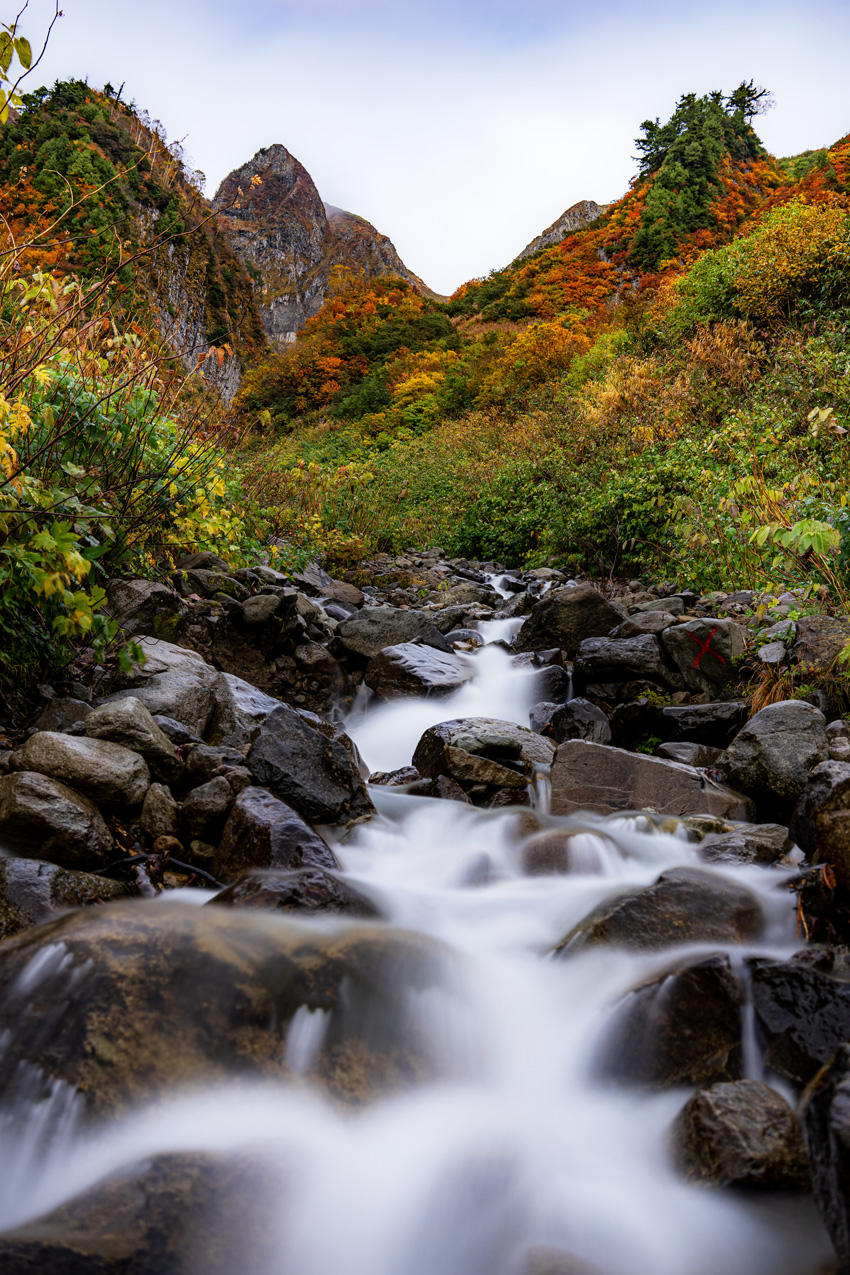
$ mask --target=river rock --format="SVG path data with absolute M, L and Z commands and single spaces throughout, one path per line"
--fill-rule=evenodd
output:
M 693 1095 L 676 1118 L 671 1133 L 675 1158 L 686 1177 L 697 1182 L 719 1186 L 806 1191 L 811 1188 L 811 1174 L 808 1156 L 801 1129 L 793 1110 L 782 1096 L 765 1084 L 749 1079 L 716 1084 Z
M 557 946 L 556 954 L 567 955 L 603 943 L 638 949 L 657 949 L 685 943 L 706 942 L 740 943 L 757 939 L 763 932 L 764 917 L 756 896 L 743 886 L 705 871 L 682 867 L 664 872 L 653 885 L 605 901 L 596 907 L 573 928 Z
M 716 618 L 700 618 L 667 628 L 661 635 L 661 644 L 666 657 L 680 673 L 686 685 L 694 690 L 712 693 L 730 681 L 736 671 L 733 661 L 745 651 L 745 640 L 742 628 L 732 620 Z
M 273 869 L 250 869 L 241 874 L 227 887 L 209 901 L 210 905 L 221 905 L 270 911 L 343 913 L 363 917 L 375 917 L 379 915 L 377 908 L 369 898 L 330 871 L 317 867 L 308 867 L 293 871 L 284 871 Z
M 96 806 L 88 799 L 57 780 L 36 771 L 19 771 L 0 778 L 0 836 L 4 844 L 19 854 L 47 860 L 69 869 L 92 869 L 108 864 L 113 852 L 113 838 Z
M 475 667 L 472 661 L 455 654 L 450 654 L 418 643 L 401 643 L 381 650 L 369 663 L 364 678 L 366 685 L 385 700 L 414 696 L 442 696 L 455 691 L 474 675 Z
M 19 770 L 39 772 L 78 790 L 105 808 L 122 811 L 140 806 L 150 782 L 148 767 L 142 757 L 125 747 L 102 740 L 50 732 L 38 732 L 26 741 L 16 755 Z
M 146 661 L 135 667 L 132 677 L 134 684 L 131 689 L 122 690 L 109 698 L 114 699 L 132 696 L 142 701 L 153 715 L 161 714 L 177 720 L 198 736 L 203 736 L 215 706 L 215 689 L 219 674 L 194 651 L 151 637 L 142 637 L 138 642 Z
M 180 812 L 180 823 L 185 832 L 186 841 L 198 840 L 208 843 L 217 843 L 234 800 L 234 793 L 227 778 L 222 775 L 212 779 L 189 792 L 183 800 Z
M 613 639 L 628 639 L 647 634 L 657 635 L 676 623 L 674 616 L 670 611 L 657 609 L 642 610 L 643 603 L 637 611 L 626 618 L 623 622 L 612 629 L 609 636 Z M 648 604 L 653 608 L 658 607 L 658 602 Z
M 590 701 L 581 697 L 577 697 L 562 704 L 552 703 L 542 703 L 535 705 L 530 714 L 530 726 L 533 731 L 558 743 L 571 739 L 581 739 L 606 745 L 611 739 L 611 729 L 606 713 Z
M 618 639 L 599 637 L 585 639 L 580 643 L 574 666 L 574 675 L 577 687 L 583 687 L 591 683 L 623 682 L 635 679 L 648 680 L 666 684 L 670 679 L 670 674 L 663 662 L 658 639 L 650 633 L 633 637 Z
M 694 767 L 583 740 L 569 740 L 559 745 L 552 768 L 552 813 L 561 815 L 583 810 L 605 813 L 649 809 L 661 814 L 681 815 L 703 813 L 716 815 L 723 818 L 748 820 L 753 809 L 747 798 L 715 782 Z
M 666 741 L 687 741 L 724 749 L 747 720 L 750 705 L 744 700 L 729 701 L 715 701 L 703 704 L 665 706 L 661 709 L 658 729 Z
M 742 1075 L 743 1058 L 741 1037 L 743 993 L 728 956 L 719 954 L 675 967 L 630 992 L 616 1010 L 597 1055 L 596 1071 L 603 1076 L 625 1084 L 663 1088 L 706 1084 L 737 1079 Z
M 158 783 L 152 783 L 146 794 L 142 807 L 139 825 L 152 844 L 160 836 L 177 837 L 178 821 L 177 804 L 168 787 Z
M 699 847 L 700 857 L 709 862 L 773 864 L 782 859 L 792 848 L 793 843 L 788 830 L 782 825 L 772 823 L 737 827 L 730 831 L 705 835 Z
M 332 852 L 323 839 L 305 823 L 292 808 L 263 788 L 248 787 L 239 794 L 230 813 L 214 863 L 214 873 L 219 880 L 230 882 L 246 869 L 267 868 L 290 870 L 305 868 L 333 869 L 339 866 Z
M 54 731 L 80 733 L 85 718 L 92 710 L 91 704 L 73 697 L 63 697 L 50 700 L 39 712 L 32 723 L 31 733 L 38 731 Z
M 452 652 L 451 645 L 426 614 L 420 611 L 404 610 L 389 606 L 365 607 L 349 619 L 340 624 L 338 632 L 339 639 L 348 651 L 367 659 L 372 659 L 384 648 L 405 643 L 420 643 L 448 653 Z
M 804 1101 L 804 1119 L 810 1149 L 814 1194 L 840 1263 L 840 1273 L 850 1269 L 850 1044 L 841 1044 L 829 1066 L 821 1071 L 808 1091 Z
M 574 658 L 582 641 L 588 638 L 607 636 L 613 628 L 625 619 L 624 614 L 588 584 L 554 589 L 534 605 L 514 643 L 517 651 L 529 651 L 557 646 L 570 658 Z
M 0 1084 L 7 1086 L 21 1067 L 38 1068 L 47 1081 L 56 1080 L 78 1089 L 87 1112 L 95 1116 L 122 1111 L 187 1087 L 232 1081 L 234 1076 L 279 1078 L 289 1071 L 285 1042 L 293 1016 L 323 1010 L 327 1015 L 310 1070 L 318 1082 L 339 1100 L 357 1101 L 434 1074 L 436 1047 L 418 1020 L 414 992 L 443 986 L 445 975 L 443 950 L 437 942 L 385 926 L 318 932 L 277 914 L 224 907 L 202 907 L 176 902 L 134 900 L 78 911 L 7 940 L 0 948 L 0 1034 L 10 1041 L 0 1060 Z
M 715 767 L 718 759 L 721 754 L 721 750 L 687 740 L 658 744 L 653 755 L 665 759 L 702 769 Z
M 829 863 L 839 883 L 846 887 L 850 886 L 850 764 L 830 760 L 822 762 L 813 769 L 792 816 L 789 832 L 796 844 L 814 864 Z
M 843 647 L 850 639 L 850 617 L 845 616 L 837 617 L 822 615 L 802 616 L 797 622 L 796 640 L 793 647 L 793 656 L 804 671 L 824 674 L 832 671 L 835 662 Z
M 817 954 L 817 949 L 810 949 L 789 961 L 774 961 L 758 958 L 750 959 L 752 1000 L 766 1067 L 799 1086 L 807 1084 L 832 1057 L 843 1042 L 850 1041 L 850 962 L 844 957 Z
M 280 706 L 281 700 L 273 698 L 242 679 L 230 673 L 221 673 L 214 684 L 215 703 L 213 713 L 207 729 L 207 737 L 211 743 L 243 750 L 254 741 L 263 723 L 273 711 Z
M 150 635 L 167 639 L 172 636 L 188 612 L 187 605 L 175 591 L 159 582 L 146 579 L 112 579 L 106 584 L 107 604 L 106 611 L 127 636 Z
M 289 706 L 281 704 L 263 723 L 248 756 L 248 766 L 258 783 L 292 806 L 309 821 L 321 823 L 336 823 L 373 814 L 373 808 L 351 750 L 335 739 L 328 738 Z
M 556 749 L 550 741 L 528 729 L 511 723 L 489 718 L 468 718 L 450 720 L 431 727 L 421 737 L 413 756 L 413 764 L 425 778 L 447 775 L 462 783 L 484 784 L 502 788 L 524 790 L 540 766 L 548 767 Z
M 85 718 L 85 734 L 91 738 L 102 739 L 122 746 L 142 755 L 148 762 L 154 771 L 164 778 L 174 778 L 180 769 L 176 748 L 154 721 L 147 707 L 136 697 L 128 696 L 121 699 L 108 701 L 93 709 Z
M 803 701 L 789 700 L 770 704 L 755 714 L 733 739 L 720 763 L 721 768 L 731 784 L 752 797 L 767 814 L 790 813 L 805 789 L 810 770 L 830 756 L 825 718 L 817 708 Z
M 86 872 L 72 871 L 52 863 L 29 858 L 2 856 L 0 860 L 0 940 L 5 939 L 69 909 L 119 898 L 126 894 L 125 887 L 113 880 Z

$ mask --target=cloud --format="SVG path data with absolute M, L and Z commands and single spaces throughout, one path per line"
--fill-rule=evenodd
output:
M 161 119 L 210 178 L 210 187 L 263 146 L 280 140 L 307 166 L 325 199 L 367 217 L 392 238 L 407 264 L 441 292 L 507 261 L 576 199 L 613 199 L 625 190 L 632 171 L 633 139 L 642 118 L 667 115 L 681 92 L 731 87 L 750 76 L 774 90 L 778 107 L 760 123 L 769 148 L 782 155 L 831 142 L 849 128 L 844 87 L 850 30 L 844 2 L 813 0 L 804 8 L 783 0 L 720 0 L 716 4 L 604 2 L 591 6 L 542 0 L 477 0 L 473 2 L 378 0 L 245 0 L 190 0 L 179 8 L 163 0 L 134 4 L 94 0 L 63 0 L 66 12 L 46 61 L 45 76 L 89 74 L 93 84 L 126 82 L 125 93 Z

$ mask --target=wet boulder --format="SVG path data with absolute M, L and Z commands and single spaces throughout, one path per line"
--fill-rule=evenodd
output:
M 150 783 L 150 773 L 143 758 L 126 747 L 103 740 L 51 732 L 37 732 L 26 740 L 16 755 L 16 769 L 38 772 L 79 791 L 105 808 L 124 812 L 140 805 Z
M 337 1098 L 354 1102 L 434 1074 L 439 1049 L 417 1018 L 412 991 L 441 988 L 445 978 L 443 949 L 434 941 L 385 926 L 376 927 L 360 922 L 341 931 L 311 930 L 298 921 L 272 913 L 229 907 L 201 907 L 175 902 L 134 900 L 74 912 L 9 939 L 0 946 L 0 1033 L 10 1041 L 0 1060 L 0 1083 L 6 1088 L 21 1067 L 37 1069 L 45 1079 L 77 1088 L 85 1111 L 94 1117 L 124 1111 L 184 1088 L 240 1078 L 278 1078 L 308 1067 L 318 1083 Z M 297 1014 L 300 1025 L 321 1010 L 309 1055 L 301 1048 L 302 1031 L 289 1032 Z
M 840 1045 L 850 1040 L 850 963 L 842 953 L 809 949 L 790 961 L 777 961 L 755 958 L 749 961 L 753 1004 L 758 1035 L 762 1046 L 765 1066 L 799 1086 L 805 1086 L 833 1056 Z
M 700 843 L 699 849 L 700 857 L 708 862 L 725 863 L 749 863 L 772 864 L 782 859 L 792 849 L 792 840 L 787 829 L 782 825 L 774 824 L 742 825 L 729 831 L 707 834 Z
M 764 927 L 764 916 L 756 896 L 743 886 L 710 872 L 682 867 L 664 872 L 651 886 L 604 901 L 579 922 L 556 947 L 557 954 L 565 956 L 598 944 L 609 944 L 643 950 L 658 949 L 685 943 L 707 942 L 740 943 L 760 938 Z
M 57 780 L 35 771 L 19 771 L 0 778 L 0 836 L 5 846 L 27 857 L 42 858 L 69 869 L 93 869 L 107 864 L 113 853 L 113 838 L 99 810 L 90 800 Z
M 624 1084 L 662 1088 L 707 1084 L 738 1079 L 742 1074 L 742 990 L 727 955 L 720 954 L 674 967 L 631 991 L 618 1006 L 597 1050 L 596 1073 Z
M 529 876 L 546 875 L 561 875 L 569 873 L 592 874 L 604 872 L 603 849 L 612 845 L 601 833 L 553 828 L 548 828 L 532 835 L 522 845 L 520 856 L 520 865 L 524 874 Z
M 817 1076 L 804 1098 L 804 1120 L 811 1156 L 813 1187 L 816 1200 L 839 1259 L 841 1272 L 850 1269 L 850 1044 L 843 1044 L 837 1049 L 834 1059 Z
M 623 622 L 612 629 L 609 636 L 613 639 L 628 639 L 648 634 L 657 635 L 677 622 L 669 610 L 654 609 L 645 610 L 639 609 L 627 617 Z M 655 602 L 648 604 L 652 607 L 658 607 L 660 603 Z
M 813 769 L 792 816 L 789 831 L 797 845 L 814 864 L 828 863 L 842 887 L 850 887 L 850 764 L 832 760 L 822 762 Z
M 574 667 L 574 675 L 577 687 L 581 688 L 591 683 L 625 682 L 633 680 L 647 680 L 666 685 L 671 679 L 671 674 L 664 664 L 659 643 L 655 636 L 649 633 L 627 638 L 594 637 L 583 640 L 578 649 Z
M 284 871 L 272 869 L 252 869 L 245 871 L 212 899 L 209 904 L 261 910 L 305 913 L 320 912 L 342 913 L 353 916 L 374 917 L 379 915 L 378 909 L 368 897 L 329 870 L 318 867 L 308 867 L 293 871 Z
M 198 736 L 203 736 L 215 706 L 215 686 L 220 675 L 194 651 L 151 637 L 144 637 L 138 640 L 145 658 L 143 663 L 135 667 L 130 677 L 131 687 L 116 693 L 110 699 L 124 698 L 129 695 L 142 701 L 153 716 L 162 715 L 174 719 Z
M 749 706 L 746 700 L 716 701 L 703 704 L 665 706 L 661 709 L 658 730 L 664 740 L 673 742 L 686 741 L 724 749 L 747 721 Z
M 132 696 L 106 702 L 93 709 L 85 718 L 85 734 L 90 737 L 118 744 L 142 755 L 154 772 L 163 778 L 172 778 L 179 774 L 180 766 L 175 746 L 154 721 L 147 707 L 138 699 Z
M 702 769 L 715 767 L 717 761 L 722 751 L 705 745 L 687 741 L 674 741 L 673 742 L 658 744 L 653 755 L 661 758 L 678 762 L 690 766 Z
M 326 842 L 288 805 L 263 788 L 249 786 L 241 792 L 232 807 L 214 863 L 214 872 L 218 879 L 229 883 L 245 869 L 264 868 L 290 870 L 305 868 L 333 869 L 339 866 Z
M 346 650 L 367 660 L 372 659 L 384 648 L 405 643 L 420 643 L 448 653 L 452 652 L 451 645 L 426 614 L 420 611 L 401 609 L 389 606 L 365 607 L 339 625 L 338 637 Z
M 119 882 L 86 872 L 74 871 L 34 859 L 3 856 L 0 860 L 0 939 L 7 938 L 53 917 L 60 912 L 123 897 L 127 892 Z
M 176 837 L 178 830 L 178 811 L 177 804 L 169 788 L 163 784 L 154 783 L 149 788 L 143 803 L 140 818 L 140 827 L 151 842 L 162 836 Z
M 242 679 L 230 673 L 221 673 L 215 683 L 214 688 L 215 701 L 212 716 L 207 728 L 207 737 L 211 743 L 241 750 L 248 747 L 256 737 L 264 721 L 282 702 L 266 694 Z
M 292 708 L 282 703 L 263 723 L 248 755 L 247 764 L 257 783 L 269 789 L 311 822 L 334 824 L 373 814 L 373 807 L 351 750 L 338 740 L 328 737 Z
M 661 644 L 666 657 L 691 689 L 712 694 L 731 680 L 736 672 L 735 660 L 744 653 L 745 645 L 744 630 L 733 620 L 717 618 L 698 618 L 665 629 L 661 635 Z
M 651 757 L 588 741 L 573 739 L 562 743 L 557 750 L 552 769 L 552 813 L 562 815 L 585 809 L 602 813 L 648 809 L 661 814 L 682 815 L 702 813 L 712 814 L 725 818 L 746 820 L 752 816 L 752 807 L 747 798 L 716 782 L 696 768 L 660 758 Z
M 587 699 L 577 697 L 564 703 L 545 702 L 535 705 L 530 714 L 530 727 L 537 733 L 560 743 L 570 739 L 581 739 L 606 745 L 611 739 L 611 730 L 607 714 L 600 708 Z
M 429 778 L 446 775 L 460 782 L 495 786 L 501 788 L 524 790 L 539 767 L 548 767 L 554 754 L 554 744 L 529 729 L 496 719 L 482 718 L 452 719 L 431 727 L 421 737 L 413 756 L 413 764 L 424 777 Z
M 588 638 L 607 636 L 613 628 L 624 620 L 624 614 L 588 584 L 555 588 L 534 604 L 514 643 L 517 651 L 528 651 L 556 647 L 564 651 L 569 658 L 574 658 L 582 642 Z
M 765 1190 L 808 1191 L 811 1187 L 811 1174 L 808 1155 L 801 1128 L 793 1110 L 782 1096 L 765 1084 L 749 1079 L 715 1084 L 694 1094 L 676 1118 L 671 1133 L 674 1156 L 683 1174 L 690 1180 L 708 1185 Z
M 364 681 L 377 695 L 386 700 L 408 697 L 447 695 L 458 689 L 474 675 L 475 667 L 473 662 L 457 654 L 451 654 L 417 643 L 402 643 L 382 649 L 370 662 L 365 673 Z
M 189 611 L 187 605 L 174 590 L 159 582 L 145 579 L 112 579 L 106 584 L 107 612 L 126 636 L 150 635 L 167 638 L 173 634 Z
M 810 770 L 830 757 L 825 718 L 817 708 L 803 701 L 789 700 L 768 705 L 753 716 L 733 739 L 719 765 L 731 785 L 752 797 L 767 814 L 790 813 L 805 789 Z
M 189 791 L 181 804 L 179 823 L 184 831 L 186 841 L 198 840 L 208 843 L 217 843 L 234 800 L 234 792 L 226 776 L 220 775 Z

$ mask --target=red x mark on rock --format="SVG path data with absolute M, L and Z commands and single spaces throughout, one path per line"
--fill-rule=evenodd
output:
M 722 665 L 726 663 L 725 658 L 719 653 L 711 649 L 710 644 L 713 637 L 718 630 L 718 626 L 714 626 L 704 643 L 701 643 L 699 638 L 689 630 L 688 635 L 700 648 L 692 663 L 692 667 L 699 668 L 700 662 L 704 655 L 710 655 L 719 660 Z

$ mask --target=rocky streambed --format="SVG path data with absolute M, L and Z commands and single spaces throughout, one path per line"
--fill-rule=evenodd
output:
M 205 554 L 184 561 L 170 584 L 128 579 L 110 584 L 111 608 L 146 656 L 129 671 L 47 688 L 0 758 L 0 1119 L 7 1172 L 0 1186 L 0 1264 L 6 1273 L 315 1275 L 808 1275 L 850 1269 L 850 962 L 848 956 L 850 737 L 828 694 L 752 707 L 741 694 L 743 666 L 827 665 L 848 634 L 840 617 L 792 617 L 798 601 L 625 588 L 609 594 L 547 570 L 523 574 L 433 553 L 364 563 L 353 580 L 232 570 Z

